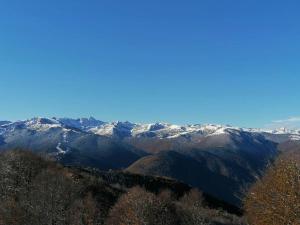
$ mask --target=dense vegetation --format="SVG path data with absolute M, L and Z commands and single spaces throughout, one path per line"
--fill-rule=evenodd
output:
M 84 170 L 64 167 L 50 160 L 46 160 L 29 152 L 19 151 L 9 151 L 0 154 L 0 225 L 84 225 L 105 224 L 109 225 L 128 224 L 154 224 L 176 224 L 180 225 L 191 224 L 213 224 L 217 225 L 228 224 L 243 224 L 242 219 L 223 210 L 209 207 L 205 196 L 197 190 L 192 190 L 183 184 L 168 179 L 131 175 L 127 173 L 119 173 L 109 176 L 88 169 Z

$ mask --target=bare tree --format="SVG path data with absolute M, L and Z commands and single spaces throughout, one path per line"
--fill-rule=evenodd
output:
M 88 193 L 83 199 L 79 199 L 75 200 L 69 210 L 68 224 L 77 225 L 99 225 L 104 223 L 103 219 L 99 210 L 97 206 L 97 203 L 92 195 L 92 193 Z
M 0 218 L 0 222 L 4 224 L 25 224 L 26 210 L 22 209 L 20 202 L 21 202 L 20 197 L 23 196 L 28 196 L 30 189 L 30 183 L 33 178 L 45 167 L 45 164 L 41 158 L 29 152 L 21 151 L 16 151 L 3 152 L 0 156 Z
M 111 211 L 107 223 L 109 225 L 123 225 L 127 224 L 136 225 L 174 225 L 178 224 L 177 217 L 175 213 L 175 209 L 172 206 L 172 202 L 167 198 L 166 193 L 162 194 L 161 197 L 157 196 L 142 189 L 143 188 L 135 187 L 130 189 L 127 194 L 123 195 L 116 204 Z
M 181 224 L 186 225 L 203 225 L 210 224 L 208 220 L 203 214 L 203 206 L 202 201 L 203 203 L 202 193 L 201 193 L 196 189 L 192 189 L 191 191 L 183 196 L 178 203 L 178 209 L 180 216 L 181 220 Z
M 22 195 L 23 198 L 20 204 L 27 211 L 28 219 L 27 217 L 28 224 L 59 225 L 66 224 L 67 212 L 68 208 L 71 204 L 74 198 L 75 190 L 71 179 L 70 179 L 63 174 L 64 171 L 52 168 L 43 171 L 35 178 L 31 185 L 30 191 L 27 197 Z

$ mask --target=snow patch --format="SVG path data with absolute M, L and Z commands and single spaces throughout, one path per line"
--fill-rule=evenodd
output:
M 58 154 L 64 154 L 68 151 L 63 150 L 61 147 L 62 143 L 61 145 L 60 141 L 56 147 L 57 151 L 58 149 Z

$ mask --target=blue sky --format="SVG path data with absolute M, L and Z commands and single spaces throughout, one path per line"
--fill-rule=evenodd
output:
M 153 0 L 149 1 L 137 0 L 50 0 L 0 0 L 0 96 L 1 102 L 0 119 L 23 119 L 35 116 L 62 116 L 75 117 L 92 116 L 106 121 L 119 120 L 127 120 L 139 122 L 148 122 L 163 121 L 182 124 L 189 123 L 217 123 L 251 127 L 262 127 L 270 124 L 278 126 L 289 122 L 289 126 L 300 125 L 300 62 L 300 26 L 299 1 L 233 0 L 199 0 L 185 1 Z

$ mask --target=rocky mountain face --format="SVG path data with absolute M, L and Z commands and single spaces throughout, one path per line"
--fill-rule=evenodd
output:
M 0 150 L 19 148 L 26 149 L 48 155 L 67 165 L 89 166 L 104 170 L 115 169 L 125 169 L 130 172 L 151 175 L 171 177 L 184 182 L 192 186 L 198 187 L 210 194 L 232 204 L 239 205 L 245 192 L 254 180 L 262 174 L 265 168 L 276 155 L 278 147 L 290 142 L 294 143 L 300 140 L 300 130 L 289 131 L 285 129 L 273 130 L 249 129 L 217 125 L 189 125 L 181 126 L 164 123 L 144 124 L 139 124 L 128 122 L 114 122 L 110 123 L 97 120 L 93 118 L 85 119 L 53 118 L 34 118 L 29 120 L 13 122 L 6 121 L 0 122 Z

